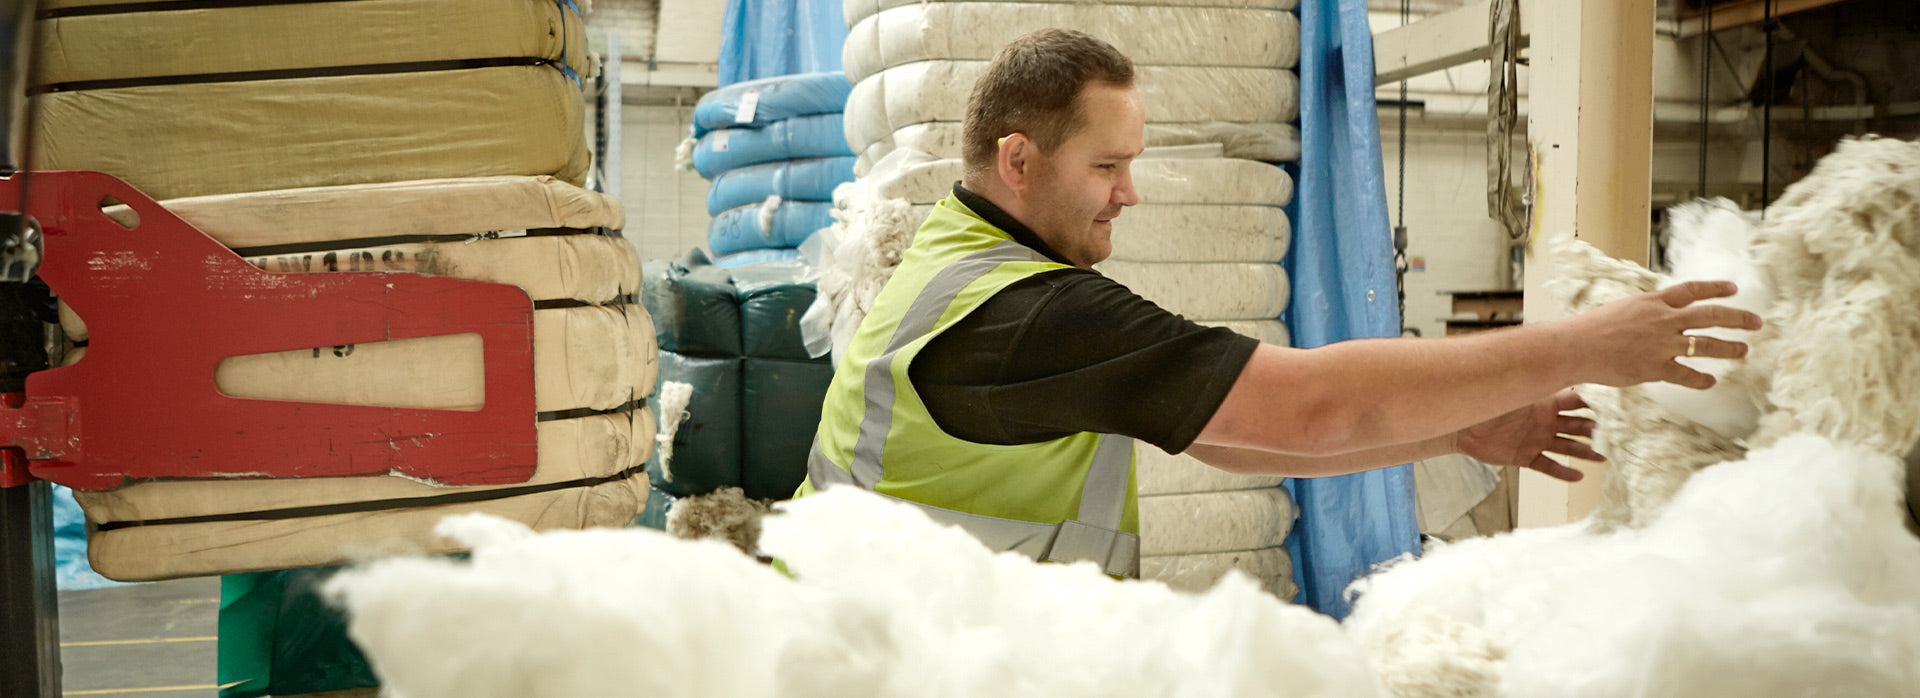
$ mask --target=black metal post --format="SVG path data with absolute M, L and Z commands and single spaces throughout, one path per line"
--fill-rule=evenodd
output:
M 61 695 L 58 606 L 54 577 L 51 485 L 41 480 L 14 487 L 0 487 L 0 697 L 57 698 Z M 0 212 L 0 393 L 23 392 L 26 374 L 47 367 L 44 329 L 51 300 L 44 286 L 32 280 L 39 264 L 41 250 L 36 227 L 24 211 Z M 35 6 L 34 0 L 0 0 L 0 170 L 9 177 L 30 166 L 25 154 L 29 117 L 26 88 Z M 26 202 L 28 193 L 23 180 L 20 201 Z

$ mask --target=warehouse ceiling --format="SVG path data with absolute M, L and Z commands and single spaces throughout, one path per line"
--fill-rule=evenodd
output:
M 619 34 L 622 80 L 638 96 L 643 96 L 651 88 L 711 87 L 715 85 L 721 40 L 721 21 L 727 3 L 720 0 L 594 0 L 585 7 L 590 46 L 607 56 L 609 32 Z

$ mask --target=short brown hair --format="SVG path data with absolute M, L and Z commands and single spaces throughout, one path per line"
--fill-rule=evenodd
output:
M 996 157 L 999 138 L 1016 132 L 1026 134 L 1043 151 L 1051 150 L 1067 140 L 1082 124 L 1078 98 L 1088 83 L 1099 82 L 1120 86 L 1132 86 L 1135 70 L 1131 60 L 1107 42 L 1078 31 L 1048 28 L 1034 31 L 1011 42 L 997 54 L 970 94 L 963 123 L 963 159 L 969 176 L 991 168 Z

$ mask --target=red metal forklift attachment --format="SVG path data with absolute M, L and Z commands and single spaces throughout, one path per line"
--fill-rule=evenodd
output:
M 88 325 L 87 352 L 77 364 L 32 373 L 24 394 L 0 404 L 0 486 L 24 481 L 21 464 L 30 475 L 80 489 L 109 489 L 130 478 L 279 478 L 397 474 L 449 485 L 507 484 L 529 480 L 535 466 L 535 421 L 532 363 L 532 301 L 515 286 L 404 273 L 264 273 L 119 179 L 93 172 L 33 172 L 27 209 L 45 231 L 45 256 L 40 276 Z M 226 357 L 463 333 L 480 336 L 484 360 L 484 407 L 475 411 L 360 406 L 230 397 L 217 390 L 214 369 Z M 19 210 L 19 175 L 0 180 L 0 210 Z M 118 201 L 138 214 L 138 223 L 126 227 L 105 215 L 102 205 Z

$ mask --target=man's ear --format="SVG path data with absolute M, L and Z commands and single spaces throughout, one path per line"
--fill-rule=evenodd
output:
M 1032 159 L 1037 152 L 1035 144 L 1024 133 L 1014 133 L 999 140 L 996 159 L 996 169 L 1001 181 L 1010 191 L 1019 192 L 1024 190 Z

